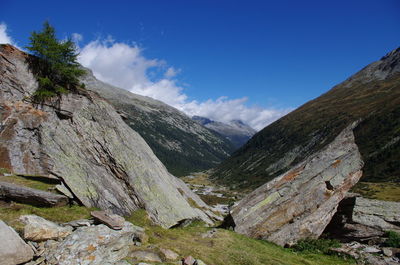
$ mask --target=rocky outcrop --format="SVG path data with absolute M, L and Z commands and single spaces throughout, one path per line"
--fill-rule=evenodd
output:
M 104 210 L 108 209 L 117 214 L 126 215 L 140 208 L 144 208 L 154 222 L 164 227 L 170 227 L 184 220 L 199 219 L 211 224 L 210 218 L 201 210 L 193 206 L 208 208 L 200 198 L 189 190 L 183 182 L 171 175 L 139 134 L 132 130 L 122 119 L 113 107 L 95 93 L 87 90 L 62 95 L 40 104 L 31 101 L 30 97 L 38 86 L 26 62 L 27 55 L 8 45 L 3 45 L 0 49 L 0 73 L 1 77 L 0 90 L 0 167 L 6 168 L 15 173 L 19 173 L 46 176 L 60 179 L 73 197 L 87 207 L 97 207 Z
M 130 223 L 126 222 L 121 230 L 113 230 L 106 226 L 101 224 L 96 226 L 84 227 L 79 228 L 66 238 L 59 244 L 55 247 L 51 249 L 45 254 L 47 264 L 71 265 L 80 264 L 84 264 L 101 265 L 109 263 L 113 264 L 124 258 L 128 255 L 130 249 L 134 244 L 139 234 L 143 233 L 143 229 L 135 226 Z
M 196 172 L 214 167 L 220 162 L 228 157 L 235 148 L 226 138 L 208 129 L 194 121 L 185 114 L 170 106 L 160 101 L 147 97 L 135 94 L 123 89 L 115 87 L 96 79 L 89 69 L 87 75 L 81 79 L 85 84 L 87 89 L 98 93 L 110 103 L 112 104 L 119 114 L 128 125 L 142 136 L 152 149 L 155 154 L 163 163 L 172 174 L 182 176 L 192 172 Z
M 256 238 L 272 241 L 280 245 L 294 244 L 298 239 L 319 237 L 335 213 L 338 205 L 350 188 L 357 183 L 362 174 L 361 169 L 363 165 L 357 146 L 354 142 L 353 128 L 357 125 L 354 123 L 339 134 L 334 141 L 321 151 L 314 154 L 287 172 L 260 187 L 241 200 L 233 210 L 231 214 L 235 227 L 235 231 Z
M 0 265 L 15 265 L 23 263 L 30 261 L 33 257 L 33 251 L 30 246 L 23 241 L 15 231 L 15 230 L 8 226 L 2 221 L 0 219 L 0 233 L 1 237 L 0 244 Z
M 394 231 L 400 233 L 400 202 L 394 202 L 375 200 L 363 198 L 356 194 L 349 194 L 339 205 L 338 210 L 327 227 L 324 233 L 329 234 L 330 236 L 345 242 L 355 241 L 369 243 L 382 243 L 382 241 L 386 231 Z

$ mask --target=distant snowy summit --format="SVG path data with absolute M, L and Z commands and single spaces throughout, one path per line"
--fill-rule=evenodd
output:
M 233 120 L 227 123 L 220 122 L 212 120 L 208 118 L 199 116 L 193 116 L 192 119 L 197 122 L 209 129 L 214 131 L 225 137 L 232 142 L 233 145 L 237 148 L 241 147 L 244 144 L 257 132 L 248 125 L 244 123 L 240 120 Z

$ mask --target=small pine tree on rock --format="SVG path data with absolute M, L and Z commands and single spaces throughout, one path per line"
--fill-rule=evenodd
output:
M 26 47 L 36 58 L 34 67 L 37 74 L 39 85 L 39 87 L 34 96 L 38 98 L 44 98 L 71 91 L 77 88 L 79 84 L 79 77 L 84 74 L 84 70 L 79 65 L 77 61 L 78 53 L 74 42 L 70 39 L 63 41 L 57 40 L 55 29 L 46 21 L 41 32 L 32 32 L 30 38 L 30 45 Z

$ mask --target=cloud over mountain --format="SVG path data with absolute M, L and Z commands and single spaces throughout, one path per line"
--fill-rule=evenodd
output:
M 114 41 L 111 37 L 105 38 L 107 39 L 91 41 L 81 49 L 79 60 L 81 64 L 93 70 L 95 76 L 101 80 L 138 94 L 151 97 L 162 101 L 173 106 L 191 116 L 195 115 L 204 116 L 217 121 L 226 122 L 236 119 L 240 119 L 254 128 L 259 130 L 288 112 L 288 109 L 277 109 L 271 108 L 267 109 L 255 106 L 246 106 L 247 98 L 231 99 L 225 96 L 201 102 L 190 99 L 184 92 L 184 88 L 177 84 L 176 76 L 181 71 L 172 67 L 166 67 L 166 62 L 158 59 L 149 59 L 144 57 L 142 49 L 138 46 Z M 151 78 L 152 73 L 163 70 L 163 74 L 156 78 Z

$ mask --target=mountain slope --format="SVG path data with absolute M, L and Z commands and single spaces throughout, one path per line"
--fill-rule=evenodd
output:
M 234 183 L 241 188 L 254 188 L 272 179 L 285 171 L 311 154 L 319 150 L 334 139 L 342 130 L 352 122 L 361 118 L 361 122 L 354 131 L 357 143 L 365 163 L 363 181 L 400 181 L 400 47 L 385 56 L 380 60 L 369 65 L 342 83 L 334 87 L 330 91 L 307 103 L 262 130 L 258 133 L 228 159 L 215 169 L 213 175 L 217 180 L 230 184 Z
M 247 142 L 256 132 L 254 129 L 239 120 L 233 120 L 229 123 L 225 123 L 214 121 L 204 117 L 198 116 L 193 116 L 192 119 L 197 122 L 209 129 L 214 131 L 225 137 L 230 140 L 237 149 Z
M 88 69 L 88 73 L 82 80 L 88 89 L 98 93 L 104 98 L 108 100 L 121 115 L 127 124 L 141 135 L 170 172 L 176 175 L 184 175 L 194 171 L 198 171 L 208 169 L 215 166 L 230 155 L 233 151 L 234 147 L 227 139 L 197 123 L 183 113 L 172 107 L 164 103 L 148 97 L 137 95 L 123 89 L 118 88 L 97 80 Z

